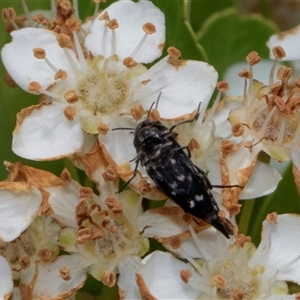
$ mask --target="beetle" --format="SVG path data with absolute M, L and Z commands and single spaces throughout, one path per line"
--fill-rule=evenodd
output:
M 190 154 L 187 147 L 183 147 L 177 142 L 176 138 L 178 134 L 172 130 L 176 127 L 185 123 L 193 122 L 199 117 L 200 104 L 195 115 L 192 119 L 181 122 L 169 128 L 165 126 L 159 121 L 152 121 L 148 118 L 154 103 L 153 103 L 145 120 L 139 123 L 134 132 L 134 139 L 133 143 L 137 153 L 135 160 L 136 164 L 133 175 L 125 185 L 129 184 L 136 174 L 139 163 L 145 168 L 148 175 L 165 195 L 179 205 L 186 213 L 190 213 L 194 217 L 202 219 L 206 222 L 214 227 L 227 237 L 234 234 L 234 227 L 228 219 L 219 217 L 220 209 L 211 192 L 213 187 L 203 170 L 193 164 L 190 158 Z M 117 129 L 127 129 L 125 128 L 114 128 Z M 187 150 L 188 154 L 184 151 Z

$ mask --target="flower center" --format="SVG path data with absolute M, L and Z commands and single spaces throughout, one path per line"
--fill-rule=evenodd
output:
M 260 266 L 256 266 L 253 268 L 249 268 L 249 249 L 251 251 L 253 247 L 250 244 L 246 245 L 242 248 L 235 245 L 229 249 L 229 257 L 225 260 L 216 262 L 212 271 L 212 284 L 217 287 L 217 294 L 219 299 L 241 299 L 245 300 L 249 299 L 258 299 L 261 282 L 260 275 L 264 274 L 264 267 Z
M 87 251 L 99 255 L 104 259 L 111 259 L 117 257 L 121 257 L 123 252 L 130 251 L 131 247 L 134 254 L 137 253 L 139 246 L 135 248 L 134 244 L 138 238 L 138 233 L 134 230 L 125 216 L 124 216 L 122 203 L 113 198 L 106 198 L 105 203 L 108 207 L 108 209 L 103 209 L 100 205 L 95 203 L 93 199 L 82 199 L 76 208 L 77 212 L 77 222 L 79 227 L 77 231 L 77 241 L 79 244 L 83 244 Z
M 81 79 L 78 84 L 78 92 L 79 99 L 82 103 L 85 109 L 92 111 L 95 114 L 99 113 L 104 114 L 109 114 L 119 109 L 126 101 L 130 92 L 130 80 L 132 76 L 130 69 L 123 70 L 119 70 L 118 62 L 119 60 L 117 54 L 105 59 L 101 56 L 88 60 L 89 70 L 88 74 Z

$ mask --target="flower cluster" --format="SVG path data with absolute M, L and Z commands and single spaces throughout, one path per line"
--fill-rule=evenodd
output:
M 72 299 L 85 283 L 89 275 L 109 288 L 117 285 L 120 299 L 300 299 L 299 294 L 289 292 L 288 282 L 300 283 L 299 269 L 300 265 L 300 215 L 271 213 L 265 218 L 261 243 L 256 248 L 250 237 L 239 233 L 239 225 L 235 218 L 241 211 L 240 200 L 252 199 L 270 194 L 276 189 L 281 178 L 280 173 L 259 157 L 263 154 L 279 161 L 292 160 L 295 182 L 300 194 L 300 80 L 294 76 L 291 68 L 282 66 L 275 72 L 276 61 L 300 58 L 289 52 L 289 41 L 270 38 L 269 45 L 275 65 L 271 68 L 269 82 L 256 81 L 254 66 L 260 62 L 259 54 L 252 52 L 247 56 L 248 67 L 238 74 L 245 79 L 244 95 L 221 97 L 229 88 L 227 81 L 218 81 L 218 73 L 212 65 L 202 61 L 182 59 L 180 51 L 174 46 L 167 48 L 167 55 L 161 58 L 165 43 L 165 15 L 149 0 L 132 1 L 118 0 L 100 12 L 97 1 L 94 15 L 83 22 L 79 17 L 78 1 L 58 0 L 51 2 L 51 11 L 29 12 L 24 1 L 25 17 L 18 17 L 13 8 L 3 9 L 2 15 L 12 39 L 0 52 L 9 80 L 28 93 L 39 95 L 39 101 L 23 108 L 18 114 L 13 136 L 12 151 L 23 158 L 39 161 L 49 161 L 65 158 L 86 175 L 84 185 L 65 169 L 57 176 L 50 172 L 18 163 L 5 162 L 8 178 L 0 183 L 0 267 L 2 274 L 0 285 L 0 299 Z M 137 153 L 139 138 L 136 128 L 143 128 L 145 119 L 153 131 L 144 130 L 141 143 L 157 141 L 152 153 L 145 147 L 149 160 L 159 158 L 152 170 L 157 178 L 164 177 L 157 169 L 167 161 L 174 165 L 187 164 L 192 174 L 171 174 L 176 180 L 168 183 L 169 194 L 176 194 L 178 186 L 185 182 L 201 185 L 203 195 L 189 194 L 189 200 L 167 199 L 163 189 L 159 188 Z M 161 158 L 161 150 L 168 147 L 182 155 L 180 163 L 173 159 L 171 152 Z M 209 205 L 206 211 L 188 214 L 203 198 Z M 155 251 L 149 246 L 153 238 L 165 248 L 167 252 Z M 144 204 L 144 199 L 168 201 L 156 203 L 153 209 Z M 225 233 L 215 224 L 216 220 L 229 230 Z M 162 135 L 167 143 L 163 145 Z

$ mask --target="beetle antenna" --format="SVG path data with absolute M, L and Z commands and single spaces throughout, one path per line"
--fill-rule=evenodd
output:
M 111 129 L 112 131 L 119 130 L 135 130 L 135 128 L 131 128 L 121 127 L 117 127 L 119 128 L 115 128 Z

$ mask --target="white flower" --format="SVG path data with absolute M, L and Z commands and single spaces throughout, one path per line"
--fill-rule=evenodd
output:
M 244 96 L 237 100 L 239 107 L 230 111 L 229 120 L 232 125 L 232 132 L 239 144 L 239 149 L 231 154 L 233 160 L 238 157 L 255 162 L 258 154 L 262 151 L 266 152 L 269 156 L 279 161 L 293 160 L 295 180 L 299 190 L 299 173 L 300 165 L 299 156 L 300 150 L 299 146 L 300 136 L 300 122 L 298 80 L 291 82 L 292 70 L 283 66 L 278 69 L 277 76 L 278 81 L 274 82 L 274 67 L 270 72 L 270 79 L 268 83 L 261 83 L 254 80 L 255 76 L 255 67 L 252 67 L 261 60 L 257 54 L 253 52 L 248 55 L 249 69 L 245 69 L 239 74 L 248 79 L 249 86 Z M 283 55 L 280 49 L 276 48 L 274 53 L 278 51 L 277 57 L 282 57 Z
M 13 40 L 2 49 L 2 58 L 6 69 L 15 82 L 27 92 L 47 95 L 41 103 L 30 107 L 20 112 L 14 133 L 13 150 L 20 156 L 37 160 L 63 157 L 82 149 L 84 141 L 84 132 L 106 134 L 111 127 L 111 119 L 120 119 L 117 127 L 123 127 L 120 116 L 133 116 L 138 118 L 137 113 L 141 107 L 146 110 L 157 99 L 159 92 L 163 91 L 161 99 L 161 115 L 166 118 L 173 118 L 193 111 L 200 100 L 210 97 L 217 75 L 214 69 L 205 63 L 193 61 L 179 61 L 174 58 L 174 50 L 169 51 L 173 58 L 167 56 L 148 70 L 140 63 L 149 63 L 161 55 L 165 39 L 164 14 L 149 1 L 144 0 L 137 2 L 121 0 L 109 6 L 93 22 L 85 39 L 83 41 L 78 20 L 69 18 L 55 31 L 36 28 L 25 28 L 11 32 Z M 84 49 L 81 45 L 81 39 L 84 44 Z M 21 56 L 18 49 L 22 49 Z M 184 88 L 189 84 L 189 89 Z
M 204 231 L 197 235 L 192 232 L 194 246 L 182 245 L 184 256 L 190 263 L 184 263 L 178 260 L 169 253 L 155 252 L 146 257 L 140 265 L 137 272 L 138 282 L 142 295 L 148 295 L 149 298 L 153 297 L 157 299 L 265 299 L 295 299 L 295 295 L 288 295 L 288 287 L 286 281 L 291 281 L 300 284 L 299 270 L 300 264 L 299 254 L 300 234 L 298 229 L 300 225 L 300 217 L 296 215 L 281 215 L 271 214 L 263 224 L 263 235 L 262 240 L 257 250 L 247 237 L 239 236 L 234 244 L 232 240 L 228 242 L 224 238 L 220 239 L 220 234 Z M 198 254 L 191 250 L 198 249 Z
M 52 187 L 46 189 L 50 195 L 48 201 L 52 212 L 51 217 L 58 221 L 62 228 L 59 238 L 59 244 L 63 250 L 73 253 L 77 253 L 83 256 L 89 272 L 93 277 L 109 286 L 113 286 L 117 283 L 122 294 L 128 299 L 137 298 L 138 290 L 135 281 L 135 270 L 141 259 L 140 257 L 148 251 L 149 245 L 148 239 L 139 233 L 137 226 L 137 221 L 141 214 L 141 203 L 142 197 L 131 191 L 125 191 L 116 197 L 115 193 L 117 189 L 115 182 L 111 181 L 103 182 L 100 188 L 101 192 L 101 196 L 96 196 L 91 189 L 82 187 L 76 182 L 70 179 L 69 183 L 63 186 Z M 117 274 L 120 275 L 117 282 Z M 68 177 L 66 173 L 64 177 Z

